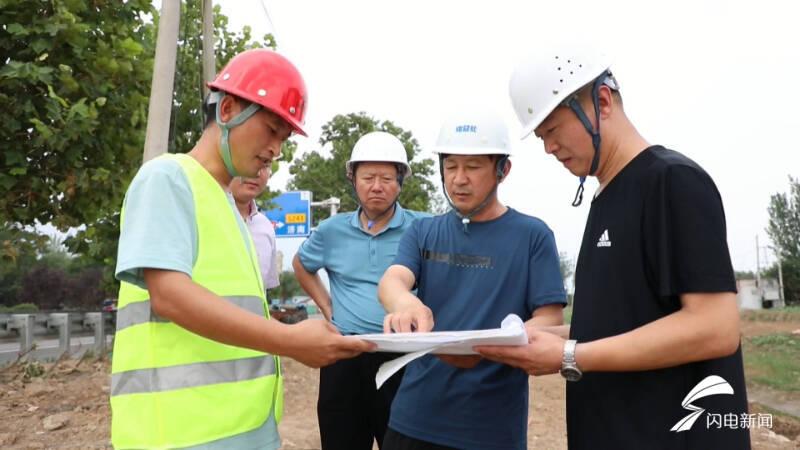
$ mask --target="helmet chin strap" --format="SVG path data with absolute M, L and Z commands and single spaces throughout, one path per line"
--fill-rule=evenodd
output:
M 464 233 L 469 234 L 468 226 L 472 218 L 479 213 L 488 205 L 498 189 L 499 183 L 502 179 L 504 174 L 503 170 L 506 162 L 509 156 L 505 155 L 498 159 L 496 167 L 496 172 L 497 182 L 493 188 L 479 205 L 471 211 L 466 214 L 462 214 L 455 205 L 450 198 L 445 185 L 443 165 L 444 156 L 440 153 L 439 157 L 440 161 L 440 175 L 445 198 L 453 211 L 461 220 Z
M 469 233 L 468 226 L 471 222 L 472 217 L 476 215 L 482 211 L 489 203 L 492 197 L 497 191 L 497 183 L 495 186 L 481 203 L 474 209 L 470 212 L 466 214 L 462 214 L 455 206 L 447 193 L 445 188 L 445 197 L 451 207 L 455 213 L 461 220 L 463 227 L 463 231 L 467 234 Z
M 584 190 L 584 183 L 587 177 L 582 175 L 579 179 L 579 185 L 578 189 L 571 205 L 574 207 L 578 207 L 582 203 Z
M 216 108 L 216 122 L 222 131 L 220 141 L 220 152 L 225 166 L 228 173 L 231 177 L 241 176 L 236 170 L 232 162 L 231 148 L 229 142 L 229 134 L 231 129 L 237 127 L 243 123 L 259 110 L 261 106 L 253 102 L 228 122 L 221 121 L 221 103 L 225 95 L 224 93 L 217 97 Z
M 583 125 L 587 132 L 591 135 L 594 152 L 590 168 L 589 175 L 591 176 L 595 174 L 598 168 L 601 142 L 598 94 L 600 86 L 603 85 L 607 74 L 603 74 L 593 82 L 592 91 L 592 98 L 595 120 L 597 127 L 594 127 L 581 106 L 577 94 L 573 95 L 567 100 L 566 104 L 577 116 Z M 573 207 L 577 207 L 582 203 L 584 190 L 584 182 L 588 176 L 581 176 L 579 186 L 572 204 Z

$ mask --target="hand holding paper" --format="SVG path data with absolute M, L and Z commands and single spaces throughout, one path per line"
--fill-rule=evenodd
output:
M 402 307 L 395 311 L 386 315 L 384 319 L 384 333 L 413 332 L 428 332 L 433 328 L 434 324 L 433 315 L 430 309 L 410 293 L 408 293 L 410 301 L 404 302 Z
M 438 354 L 472 355 L 477 354 L 472 350 L 472 346 L 483 345 L 527 345 L 527 335 L 523 321 L 518 316 L 510 314 L 501 323 L 500 328 L 481 330 L 455 331 L 422 332 L 386 333 L 365 334 L 353 336 L 377 345 L 376 351 L 407 353 L 436 348 Z
M 371 334 L 358 335 L 353 337 L 377 344 L 377 351 L 407 353 L 409 354 L 383 364 L 376 376 L 376 384 L 379 388 L 389 377 L 414 359 L 429 353 L 460 355 L 476 355 L 472 347 L 482 345 L 515 346 L 526 345 L 528 341 L 526 330 L 523 322 L 518 316 L 510 314 L 501 323 L 500 328 L 484 330 L 455 331 Z

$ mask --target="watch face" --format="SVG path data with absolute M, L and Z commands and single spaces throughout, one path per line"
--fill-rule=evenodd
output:
M 560 371 L 561 375 L 568 381 L 572 381 L 572 382 L 580 380 L 582 376 L 582 372 L 576 368 L 572 367 L 563 367 Z

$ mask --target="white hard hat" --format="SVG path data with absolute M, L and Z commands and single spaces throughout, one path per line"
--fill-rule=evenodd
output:
M 511 155 L 511 150 L 508 130 L 505 124 L 499 116 L 482 109 L 471 111 L 462 111 L 445 120 L 441 126 L 434 153 L 460 155 L 487 155 L 494 154 Z
M 611 61 L 607 56 L 585 45 L 569 44 L 561 44 L 554 46 L 542 46 L 517 65 L 511 77 L 509 88 L 512 104 L 523 128 L 522 139 L 528 136 L 568 97 L 609 70 Z M 613 89 L 619 88 L 611 77 L 606 83 Z
M 399 164 L 403 169 L 399 175 L 405 178 L 412 174 L 411 168 L 408 162 L 406 150 L 402 142 L 395 136 L 389 133 L 380 131 L 366 133 L 357 141 L 352 151 L 350 159 L 346 163 L 347 174 L 351 177 L 353 174 L 353 167 L 355 163 L 364 162 L 387 162 Z

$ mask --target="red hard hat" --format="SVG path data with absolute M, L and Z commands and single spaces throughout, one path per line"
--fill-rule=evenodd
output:
M 266 49 L 252 49 L 241 53 L 234 57 L 208 86 L 213 89 L 223 91 L 262 106 L 280 116 L 299 134 L 307 136 L 303 129 L 307 94 L 305 83 L 297 68 L 287 59 L 274 51 Z

